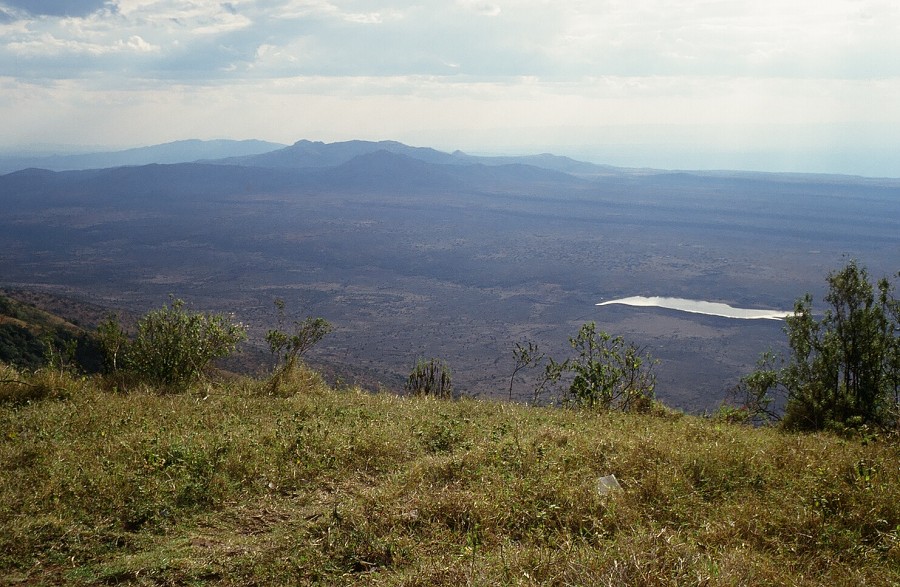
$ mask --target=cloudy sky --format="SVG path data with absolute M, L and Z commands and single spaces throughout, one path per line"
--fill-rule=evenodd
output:
M 296 140 L 392 139 L 449 150 L 516 153 L 550 151 L 600 162 L 673 168 L 721 168 L 814 171 L 900 176 L 900 3 L 891 0 L 293 0 L 0 0 L 0 150 L 23 149 L 43 145 L 137 146 L 188 138 L 257 138 L 292 144 Z

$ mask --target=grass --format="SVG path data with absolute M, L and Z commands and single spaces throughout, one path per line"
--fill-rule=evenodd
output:
M 0 386 L 0 584 L 233 585 L 312 584 L 409 585 L 893 585 L 900 584 L 900 447 L 895 440 L 850 440 L 828 435 L 794 435 L 667 412 L 645 415 L 538 408 L 493 401 L 410 398 L 327 387 L 315 373 L 299 370 L 280 396 L 268 396 L 265 382 L 243 378 L 168 396 L 149 389 L 118 393 L 100 379 L 22 374 L 3 367 Z M 598 478 L 615 473 L 624 490 L 605 497 L 597 491 Z M 46 387 L 52 392 L 30 396 L 24 383 Z

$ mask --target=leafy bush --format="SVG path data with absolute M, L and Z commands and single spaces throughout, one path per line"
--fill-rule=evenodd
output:
M 97 331 L 106 355 L 108 364 L 114 371 L 122 369 L 146 383 L 172 388 L 183 388 L 196 381 L 213 360 L 228 356 L 246 336 L 245 328 L 224 315 L 204 313 L 191 313 L 185 310 L 183 300 L 173 299 L 172 304 L 146 314 L 138 323 L 136 336 L 133 341 L 128 339 L 115 317 L 109 318 Z
M 590 322 L 583 325 L 576 336 L 569 339 L 570 344 L 577 354 L 561 363 L 551 359 L 546 367 L 545 380 L 560 381 L 567 373 L 573 375 L 567 387 L 568 399 L 578 406 L 588 408 L 617 409 L 624 411 L 645 411 L 651 408 L 655 385 L 653 366 L 657 363 L 646 350 L 626 341 L 623 337 L 596 330 L 596 323 Z

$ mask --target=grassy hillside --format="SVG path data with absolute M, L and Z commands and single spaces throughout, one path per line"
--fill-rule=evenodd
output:
M 48 344 L 56 353 L 65 348 L 68 342 L 75 341 L 73 355 L 70 359 L 89 371 L 97 372 L 102 364 L 102 358 L 98 347 L 91 333 L 79 326 L 55 314 L 40 308 L 34 303 L 42 294 L 30 294 L 26 292 L 10 292 L 0 291 L 0 361 L 28 369 L 35 369 L 47 363 Z
M 767 429 L 751 429 L 678 414 L 635 415 L 543 408 L 477 400 L 444 401 L 328 388 L 314 372 L 296 372 L 287 397 L 266 396 L 264 383 L 247 379 L 203 386 L 183 395 L 161 395 L 150 389 L 115 394 L 101 379 L 79 379 L 44 371 L 28 377 L 3 366 L 0 377 L 0 584 L 248 585 L 301 584 L 446 585 L 480 584 L 685 585 L 897 585 L 900 581 L 900 448 L 895 439 L 846 440 L 827 435 L 790 435 Z M 598 491 L 598 478 L 615 473 L 623 490 L 604 497 Z

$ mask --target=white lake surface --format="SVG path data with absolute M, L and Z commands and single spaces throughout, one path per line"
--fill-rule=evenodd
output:
M 642 307 L 657 307 L 693 313 L 739 319 L 767 319 L 780 320 L 793 314 L 793 311 L 785 311 L 761 309 L 752 309 L 738 308 L 722 303 L 704 301 L 679 298 L 635 296 L 607 301 L 596 304 L 598 306 L 617 304 Z

